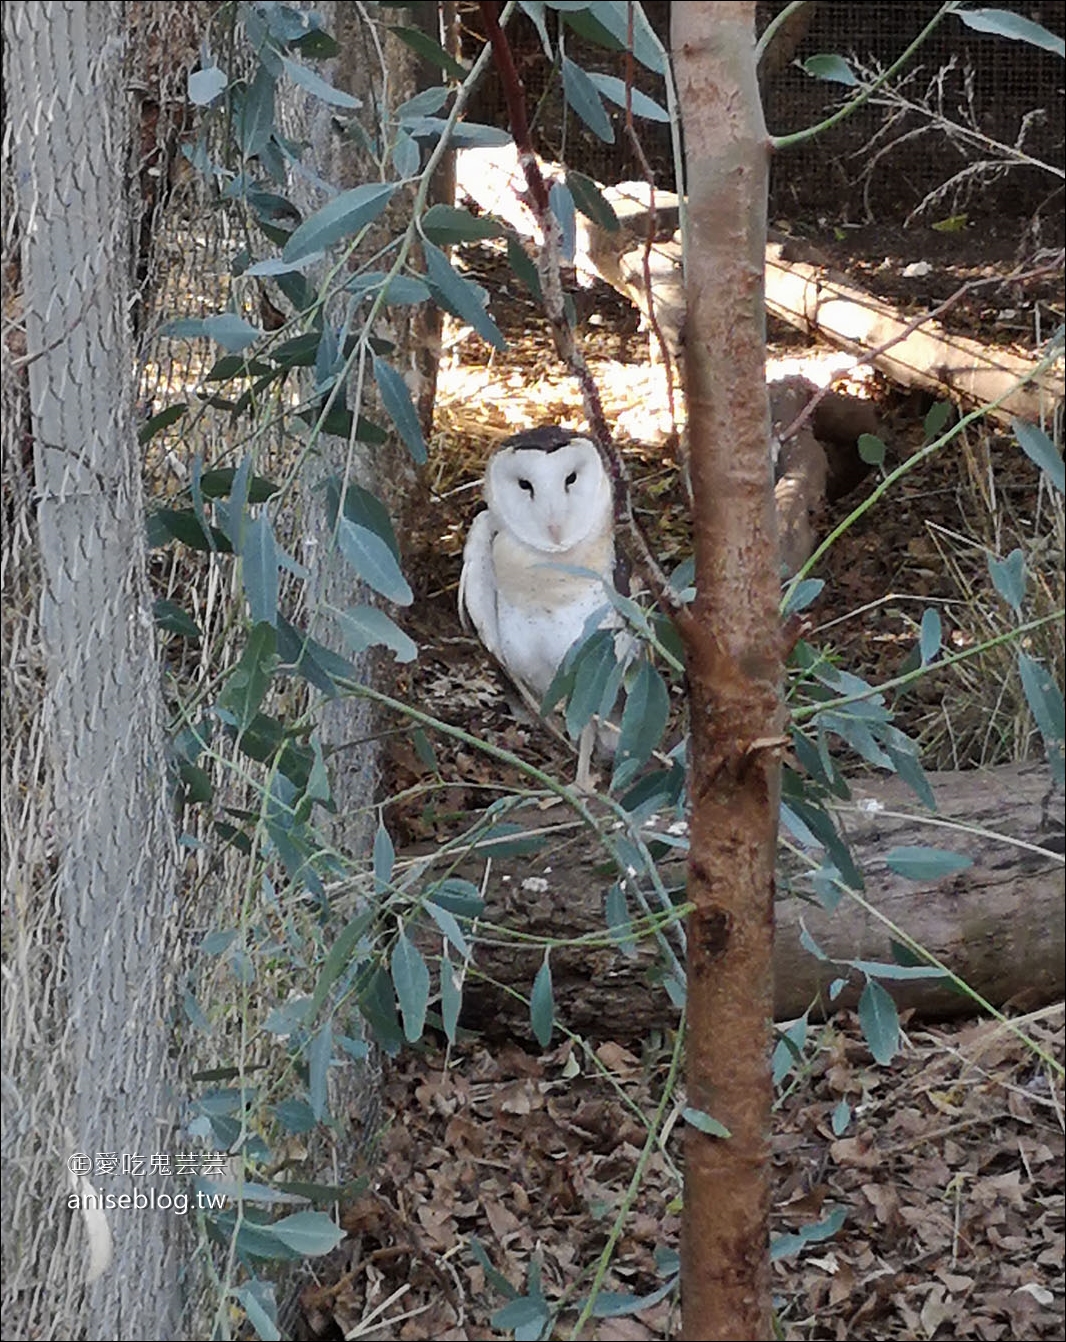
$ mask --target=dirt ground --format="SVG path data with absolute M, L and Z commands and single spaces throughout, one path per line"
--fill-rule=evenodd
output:
M 636 1047 L 609 1040 L 568 1041 L 544 1054 L 528 1039 L 488 1049 L 477 1039 L 410 1052 L 387 1066 L 381 1167 L 344 1222 L 353 1235 L 301 1297 L 309 1337 L 472 1338 L 508 1337 L 524 1306 L 491 1323 L 510 1297 L 536 1293 L 564 1309 L 551 1336 L 570 1336 L 601 1252 L 616 1237 L 605 1290 L 654 1297 L 676 1268 L 680 1214 L 678 1103 L 647 1138 L 669 1066 L 673 1039 L 659 1036 Z M 783 1338 L 1042 1339 L 1063 1335 L 1063 1089 L 1051 1060 L 1063 1058 L 1063 1009 L 1060 1004 L 1015 1022 L 1030 1044 L 989 1019 L 938 1026 L 909 1020 L 903 1053 L 888 1067 L 876 1065 L 850 1015 L 812 1029 L 801 1070 L 780 1098 L 773 1131 L 775 1235 L 798 1231 L 844 1208 L 840 1230 L 773 1264 L 776 1306 Z M 438 400 L 430 508 L 406 542 L 417 598 L 407 625 L 422 650 L 398 688 L 404 697 L 556 774 L 568 777 L 573 761 L 563 745 L 514 707 L 502 678 L 457 621 L 455 602 L 464 533 L 479 504 L 478 480 L 487 455 L 505 435 L 536 423 L 583 424 L 579 397 L 554 360 L 543 321 L 490 248 L 467 249 L 462 261 L 493 295 L 493 312 L 510 343 L 500 355 L 469 334 L 445 357 Z M 813 611 L 814 639 L 831 643 L 844 667 L 876 681 L 893 675 L 914 645 L 923 607 L 937 604 L 950 645 L 979 635 L 974 592 L 988 589 L 983 545 L 994 541 L 1001 555 L 1036 528 L 1037 475 L 1009 438 L 983 430 L 905 477 L 891 507 L 874 511 L 846 534 L 820 571 L 827 588 Z M 636 482 L 637 501 L 668 567 L 687 553 L 688 531 L 677 452 L 660 383 L 633 308 L 604 285 L 576 294 L 585 347 Z M 972 237 L 926 233 L 901 248 L 898 234 L 836 230 L 813 223 L 806 231 L 852 279 L 913 313 L 941 301 L 968 279 L 1008 274 L 1016 263 L 1019 237 L 988 235 L 978 264 Z M 392 740 L 386 820 L 398 843 L 439 839 L 518 781 L 476 750 L 434 741 L 442 787 L 418 742 L 400 731 Z M 991 708 L 977 674 L 936 677 L 897 706 L 900 725 L 923 740 L 928 767 L 990 763 L 1012 752 L 989 727 Z M 946 321 L 956 330 L 1027 350 L 1063 318 L 1059 275 L 975 289 Z M 848 385 L 875 401 L 892 464 L 920 447 L 929 398 L 856 376 Z M 582 1338 L 665 1339 L 678 1330 L 677 1293 L 669 1290 L 637 1313 L 586 1322 Z M 772 359 L 826 358 L 805 339 L 776 324 L 770 331 Z M 907 280 L 901 272 L 919 258 L 931 261 L 930 274 Z M 824 519 L 832 526 L 862 497 L 862 488 Z

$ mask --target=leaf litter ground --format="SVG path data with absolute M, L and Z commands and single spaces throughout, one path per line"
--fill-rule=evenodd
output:
M 1063 1088 L 1054 1070 L 1006 1028 L 986 1019 L 938 1026 L 906 1021 L 904 1047 L 890 1067 L 875 1064 L 851 1015 L 844 1013 L 817 1030 L 776 1112 L 773 1133 L 775 1235 L 798 1232 L 843 1207 L 847 1216 L 837 1234 L 773 1264 L 775 1300 L 786 1339 L 1038 1339 L 1063 1337 Z M 553 1336 L 568 1337 L 641 1156 L 669 1063 L 669 1040 L 590 1042 L 587 1054 L 567 1043 L 539 1055 L 530 1040 L 489 1048 L 473 1037 L 448 1052 L 432 1042 L 387 1066 L 380 1151 L 368 1191 L 344 1213 L 350 1237 L 300 1297 L 308 1336 L 473 1339 L 510 1336 L 489 1322 L 512 1294 L 528 1293 L 532 1268 L 550 1305 L 566 1302 Z M 431 464 L 433 505 L 405 540 L 417 599 L 406 627 L 422 649 L 398 689 L 419 705 L 563 778 L 573 769 L 567 749 L 522 711 L 480 648 L 459 627 L 454 608 L 463 537 L 480 501 L 477 483 L 489 452 L 509 433 L 544 422 L 583 426 L 579 397 L 553 357 L 542 320 L 489 248 L 469 248 L 463 259 L 493 295 L 493 311 L 511 343 L 503 356 L 462 332 L 447 332 Z M 986 432 L 927 462 L 904 480 L 891 508 L 876 510 L 846 534 L 828 560 L 826 592 L 813 614 L 848 668 L 874 681 L 894 675 L 913 646 L 924 605 L 940 607 L 950 645 L 972 637 L 973 590 L 987 584 L 980 528 L 1032 530 L 1037 479 L 1007 438 Z M 688 529 L 668 408 L 633 309 L 604 285 L 577 295 L 585 347 L 637 485 L 637 501 L 667 563 L 686 554 Z M 436 769 L 413 736 L 392 737 L 387 820 L 399 840 L 445 839 L 461 820 L 522 781 L 474 749 L 435 740 Z M 679 1244 L 679 1095 L 623 1220 L 604 1290 L 646 1297 L 660 1287 Z M 902 726 L 923 738 L 930 768 L 998 762 L 979 678 L 943 675 L 897 706 Z M 927 399 L 868 377 L 851 385 L 876 401 L 891 455 L 901 461 L 920 445 Z M 653 1340 L 677 1335 L 677 1301 L 672 1295 L 635 1314 L 590 1321 L 582 1337 Z M 1049 1055 L 1063 1060 L 1062 1005 L 1018 1021 Z M 805 339 L 777 327 L 771 354 L 783 359 L 825 359 Z M 1007 335 L 970 302 L 962 326 L 993 343 Z M 943 261 L 927 284 L 934 300 L 956 289 L 960 277 Z M 1009 297 L 1012 319 L 1034 298 L 1014 290 Z M 855 498 L 837 506 L 827 525 L 847 514 Z M 866 266 L 865 282 L 877 288 L 877 267 Z M 907 301 L 904 284 L 884 295 Z

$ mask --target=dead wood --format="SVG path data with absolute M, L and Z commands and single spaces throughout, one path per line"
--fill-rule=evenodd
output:
M 1001 402 L 989 415 L 1006 424 L 1014 416 L 1036 421 L 1062 397 L 1061 378 L 1048 369 L 1035 377 L 1035 360 L 987 346 L 978 341 L 950 333 L 933 320 L 912 329 L 914 321 L 872 295 L 836 277 L 822 266 L 791 258 L 786 245 L 772 242 L 767 248 L 766 301 L 769 313 L 810 334 L 817 334 L 842 347 L 863 354 L 873 350 L 870 363 L 897 383 L 958 397 L 970 405 Z
M 929 828 L 926 815 L 898 778 L 870 779 L 854 784 L 855 803 L 840 815 L 857 863 L 866 876 L 865 901 L 935 955 L 993 1005 L 1027 1010 L 1061 998 L 1066 988 L 1062 800 L 1047 805 L 1047 769 L 1030 765 L 931 775 L 939 819 L 968 829 Z M 487 870 L 487 905 L 482 930 L 491 942 L 477 947 L 477 970 L 505 987 L 494 987 L 473 974 L 466 985 L 464 1022 L 483 1032 L 529 1033 L 526 1009 L 506 992 L 506 986 L 528 993 L 543 953 L 492 932 L 503 927 L 535 937 L 572 938 L 604 934 L 603 900 L 616 875 L 594 837 L 557 810 L 528 809 L 517 817 L 529 830 L 557 826 L 536 856 L 487 860 L 483 853 L 465 858 L 455 873 L 480 883 Z M 613 946 L 558 947 L 550 956 L 559 1018 L 593 1038 L 635 1039 L 676 1022 L 676 1012 L 654 979 L 657 959 L 654 947 L 642 942 L 630 959 Z M 834 913 L 790 894 L 777 900 L 775 946 L 775 1017 L 791 1019 L 819 1000 L 826 1007 L 828 984 L 848 973 L 839 963 L 820 962 L 800 945 L 801 923 L 832 960 L 892 960 L 892 930 L 876 916 L 845 896 Z M 965 871 L 935 883 L 909 881 L 888 871 L 884 859 L 892 848 L 907 845 L 937 846 L 968 855 L 974 864 Z M 925 1019 L 940 1019 L 974 1012 L 975 1004 L 939 979 L 886 984 L 901 1008 L 913 1008 Z M 780 887 L 799 878 L 799 864 L 782 854 Z M 666 865 L 665 879 L 683 894 L 684 863 Z M 862 983 L 856 978 L 833 1006 L 854 1006 Z M 435 926 L 424 934 L 422 947 L 435 950 L 440 938 Z M 871 801 L 882 809 L 862 810 Z

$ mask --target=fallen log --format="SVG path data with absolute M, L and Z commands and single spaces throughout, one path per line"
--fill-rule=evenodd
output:
M 824 267 L 788 258 L 787 244 L 771 243 L 766 250 L 766 303 L 768 312 L 810 335 L 818 335 L 856 354 L 869 357 L 873 366 L 897 383 L 959 398 L 971 406 L 1001 401 L 989 414 L 1003 424 L 1016 417 L 1039 422 L 1042 412 L 1050 418 L 1062 394 L 1062 375 L 1049 368 L 1037 374 L 1038 362 L 949 332 L 937 322 L 928 319 L 919 326 L 876 297 L 830 274 Z
M 855 1004 L 863 982 L 857 974 L 832 1004 L 828 998 L 829 984 L 849 974 L 841 960 L 892 961 L 893 924 L 922 945 L 992 1005 L 1025 1011 L 1061 998 L 1066 990 L 1063 841 L 1062 822 L 1048 818 L 1046 767 L 1029 765 L 930 776 L 939 811 L 926 815 L 898 778 L 862 780 L 854 785 L 854 802 L 839 815 L 867 887 L 861 905 L 845 895 L 834 912 L 792 894 L 777 901 L 775 942 L 775 1017 L 792 1019 L 812 1006 L 815 1015 Z M 529 807 L 511 818 L 548 838 L 535 856 L 487 859 L 484 853 L 472 853 L 450 870 L 485 887 L 487 901 L 475 963 L 464 992 L 464 1023 L 484 1033 L 530 1034 L 526 1008 L 506 990 L 528 993 L 543 957 L 543 948 L 515 938 L 604 938 L 604 896 L 616 877 L 596 839 L 574 819 Z M 675 1023 L 678 1015 L 658 980 L 659 958 L 654 943 L 642 941 L 626 956 L 613 943 L 553 948 L 551 964 L 558 1019 L 593 1038 L 635 1039 Z M 885 853 L 904 845 L 944 847 L 973 859 L 971 868 L 937 882 L 909 881 L 886 868 Z M 975 1004 L 944 979 L 884 982 L 901 1008 L 913 1008 L 928 1020 L 975 1012 Z M 683 892 L 684 864 L 676 861 L 661 868 L 666 883 Z M 426 952 L 439 949 L 440 931 L 429 925 L 419 936 Z M 800 944 L 803 928 L 829 958 L 818 960 Z M 801 866 L 783 854 L 784 883 L 799 880 Z

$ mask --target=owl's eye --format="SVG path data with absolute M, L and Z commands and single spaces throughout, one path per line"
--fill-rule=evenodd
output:
M 577 482 L 577 471 L 573 470 L 565 479 L 565 487 L 568 489 Z
M 534 496 L 534 488 L 532 483 L 528 479 L 520 478 L 517 483 L 521 489 L 527 492 L 532 499 Z

